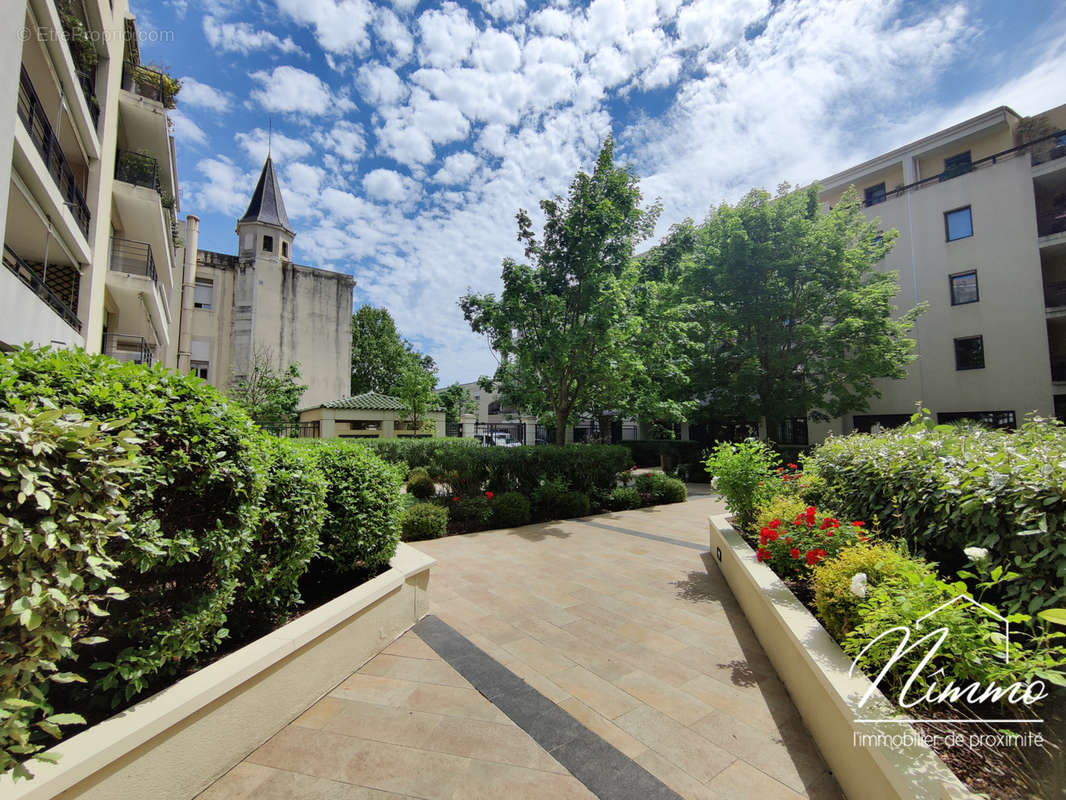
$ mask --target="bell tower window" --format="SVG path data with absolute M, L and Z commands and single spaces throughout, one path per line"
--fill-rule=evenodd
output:
M 281 256 L 284 258 L 289 258 L 289 249 L 288 242 L 282 240 L 281 245 Z
M 262 248 L 264 252 L 273 252 L 274 246 L 274 241 L 273 236 L 265 235 L 263 238 L 263 244 Z

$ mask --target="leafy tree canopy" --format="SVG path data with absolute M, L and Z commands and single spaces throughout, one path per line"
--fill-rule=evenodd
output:
M 428 413 L 439 408 L 439 398 L 434 390 L 436 379 L 434 374 L 425 370 L 420 364 L 409 362 L 404 368 L 397 383 L 391 389 L 390 393 L 401 400 L 404 405 L 404 417 L 416 431 L 420 430 Z
M 393 387 L 399 384 L 406 368 L 412 364 L 430 374 L 435 374 L 436 366 L 432 357 L 417 352 L 411 343 L 399 335 L 392 317 L 387 309 L 363 305 L 352 317 L 352 363 L 351 394 L 356 395 L 368 392 L 389 393 Z
M 446 414 L 446 421 L 450 424 L 455 424 L 459 422 L 462 415 L 466 413 L 473 413 L 477 408 L 477 404 L 469 390 L 457 383 L 454 383 L 437 393 L 439 402 Z
M 298 419 L 298 406 L 301 397 L 308 387 L 301 383 L 301 375 L 298 362 L 283 368 L 278 367 L 271 351 L 267 349 L 254 352 L 250 373 L 234 382 L 228 393 L 231 399 L 240 405 L 257 424 L 265 427 L 291 424 Z

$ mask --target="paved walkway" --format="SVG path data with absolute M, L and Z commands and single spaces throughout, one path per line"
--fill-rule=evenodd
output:
M 417 547 L 438 559 L 431 578 L 431 613 L 672 790 L 686 798 L 840 798 L 839 791 L 724 581 L 706 554 L 708 515 L 722 510 L 718 501 L 705 495 L 681 504 L 417 543 Z M 201 800 L 307 798 L 343 800 L 405 796 L 423 798 L 592 798 L 585 785 L 546 750 L 501 710 L 508 704 L 489 700 L 413 632 L 408 632 L 202 794 Z

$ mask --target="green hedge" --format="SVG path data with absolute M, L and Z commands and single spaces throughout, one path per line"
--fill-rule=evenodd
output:
M 988 548 L 994 562 L 1025 575 L 1025 580 L 1003 583 L 998 592 L 1010 611 L 1032 612 L 1066 604 L 1066 428 L 1054 421 L 1027 422 L 1018 432 L 934 425 L 930 419 L 873 436 L 858 434 L 828 440 L 803 461 L 809 499 L 830 505 L 850 518 L 877 520 L 883 533 L 903 539 L 939 565 L 942 574 L 950 574 L 967 563 L 964 547 Z
M 425 468 L 431 464 L 438 453 L 457 448 L 478 448 L 478 441 L 472 438 L 442 437 L 434 438 L 413 438 L 367 439 L 362 442 L 387 462 L 395 464 L 403 463 L 407 465 L 408 469 Z
M 384 567 L 393 556 L 399 539 L 402 510 L 400 491 L 406 470 L 400 465 L 387 463 L 363 443 L 334 439 L 317 441 L 311 451 L 327 481 L 326 516 L 321 537 L 320 553 L 340 573 Z
M 157 367 L 150 369 L 83 352 L 26 348 L 0 356 L 0 409 L 10 409 L 21 401 L 47 400 L 57 405 L 76 407 L 88 417 L 103 420 L 129 418 L 129 427 L 141 441 L 143 469 L 132 475 L 126 492 L 129 536 L 109 554 L 122 565 L 116 578 L 131 596 L 95 622 L 92 632 L 108 639 L 93 655 L 95 675 L 85 697 L 117 705 L 149 687 L 157 678 L 178 673 L 187 661 L 214 649 L 227 634 L 226 613 L 238 589 L 240 568 L 258 530 L 258 516 L 264 488 L 265 462 L 259 446 L 261 435 L 244 413 L 201 380 Z
M 55 714 L 48 695 L 52 684 L 86 680 L 82 676 L 60 669 L 59 664 L 71 661 L 76 647 L 93 652 L 99 641 L 89 638 L 108 604 L 118 606 L 125 593 L 115 584 L 114 574 L 119 566 L 107 553 L 130 530 L 120 492 L 137 467 L 130 460 L 137 448 L 129 434 L 112 435 L 110 426 L 82 419 L 80 412 L 36 409 L 23 413 L 0 413 L 0 700 L 0 773 L 13 768 L 16 776 L 29 777 L 29 771 L 16 761 L 44 749 L 49 739 L 61 737 L 60 725 L 85 721 L 71 712 Z
M 433 503 L 419 503 L 407 508 L 403 515 L 401 528 L 403 541 L 423 540 L 441 537 L 447 535 L 448 509 Z

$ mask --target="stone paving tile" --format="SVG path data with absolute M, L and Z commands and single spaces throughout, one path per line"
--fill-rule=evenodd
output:
M 720 500 L 704 496 L 683 504 L 602 515 L 595 526 L 573 521 L 440 539 L 415 545 L 438 560 L 431 577 L 430 610 L 594 733 L 685 798 L 727 800 L 731 798 L 841 800 L 839 790 L 725 582 L 704 553 L 672 543 L 642 538 L 601 525 L 706 545 L 708 516 L 721 510 Z M 591 799 L 589 790 L 412 632 L 407 632 L 355 672 L 201 795 L 200 800 L 381 800 L 412 797 L 430 800 Z

